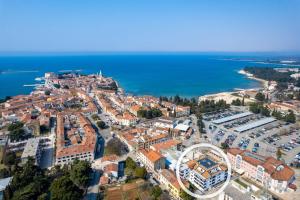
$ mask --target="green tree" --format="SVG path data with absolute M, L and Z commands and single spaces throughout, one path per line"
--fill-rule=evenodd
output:
M 16 156 L 15 152 L 9 152 L 5 154 L 3 160 L 4 164 L 8 166 L 11 166 L 15 164 L 16 162 Z
M 282 152 L 281 152 L 280 148 L 277 148 L 277 150 L 276 155 L 278 160 L 280 160 L 282 156 Z
M 185 192 L 186 191 L 181 190 L 180 192 L 180 196 L 182 199 L 183 200 L 192 200 L 196 199 Z
M 87 186 L 90 179 L 90 176 L 89 176 L 92 170 L 91 169 L 90 163 L 86 161 L 76 160 L 75 160 L 72 165 L 71 167 L 70 174 L 70 179 L 79 187 L 83 188 Z
M 21 128 L 25 125 L 21 122 L 17 122 L 10 124 L 7 129 L 9 131 L 13 131 Z
M 99 121 L 98 120 L 97 125 L 100 129 L 105 129 L 106 127 L 106 125 L 104 121 Z
M 11 131 L 9 135 L 11 140 L 13 141 L 17 141 L 21 140 L 25 138 L 25 133 L 24 129 L 20 128 L 21 129 L 18 129 Z
M 51 200 L 79 200 L 81 199 L 83 194 L 82 190 L 75 185 L 70 179 L 70 178 L 66 176 L 62 176 L 62 177 L 55 179 L 52 183 L 50 187 Z
M 282 120 L 283 118 L 283 117 L 280 111 L 278 111 L 274 109 L 272 113 L 272 116 L 279 120 Z
M 238 97 L 235 101 L 234 99 L 231 104 L 235 106 L 242 106 L 242 103 L 240 99 Z
M 146 167 L 136 167 L 134 171 L 134 176 L 138 178 L 145 178 L 147 174 L 147 172 L 145 168 Z
M 291 110 L 289 110 L 287 114 L 286 114 L 284 118 L 286 122 L 293 123 L 297 122 L 296 121 L 296 117 L 293 111 Z
M 100 119 L 98 115 L 96 114 L 94 114 L 91 116 L 94 121 L 96 121 Z
M 260 113 L 260 111 L 259 104 L 255 103 L 251 103 L 249 108 L 251 112 L 252 112 L 256 114 Z
M 263 101 L 265 100 L 265 95 L 263 93 L 259 92 L 255 95 L 255 99 L 262 102 Z
M 125 161 L 125 165 L 127 169 L 128 168 L 135 169 L 137 165 L 136 164 L 134 161 L 131 157 L 127 157 Z
M 42 170 L 34 164 L 34 160 L 30 158 L 29 158 L 27 163 L 24 164 L 20 169 L 16 171 L 14 175 L 11 183 L 9 188 L 7 189 L 9 190 L 11 194 L 12 200 L 17 200 L 21 199 L 28 200 L 37 199 L 37 197 L 41 194 L 46 192 L 47 191 L 50 184 L 48 178 L 44 175 Z
M 46 193 L 42 193 L 44 194 L 39 195 L 37 199 L 38 200 L 48 200 L 49 199 L 49 195 Z
M 0 179 L 9 177 L 10 176 L 10 172 L 5 168 L 1 168 L 3 169 L 0 169 Z
M 230 146 L 226 143 L 222 142 L 221 144 L 221 148 L 224 149 L 228 149 L 229 147 Z
M 134 176 L 134 172 L 137 166 L 137 165 L 131 157 L 127 157 L 126 161 L 125 162 L 125 173 L 129 179 L 133 177 Z
M 44 94 L 48 96 L 52 93 L 51 92 L 50 90 L 45 90 Z
M 157 185 L 153 187 L 151 191 L 151 196 L 155 197 L 154 198 L 154 199 L 158 199 L 162 193 L 162 192 L 161 188 Z
M 61 87 L 61 85 L 59 84 L 53 84 L 54 87 L 58 89 L 62 88 Z
M 265 116 L 269 117 L 270 115 L 270 109 L 269 111 L 268 107 L 263 107 L 263 105 L 260 109 L 260 113 L 264 116 Z
M 162 114 L 161 110 L 160 110 L 156 108 L 152 108 L 154 109 L 146 110 L 142 109 L 138 110 L 137 115 L 138 117 L 143 118 L 150 119 L 162 116 Z

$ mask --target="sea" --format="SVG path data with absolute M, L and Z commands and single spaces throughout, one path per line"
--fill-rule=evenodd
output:
M 243 89 L 256 88 L 261 87 L 261 83 L 250 79 L 238 73 L 238 71 L 246 66 L 269 66 L 272 64 L 257 63 L 246 56 L 228 55 L 211 55 L 192 53 L 147 53 L 143 54 L 125 53 L 105 53 L 103 54 L 65 54 L 33 55 L 4 55 L 0 56 L 0 98 L 22 94 L 28 94 L 35 88 L 31 85 L 42 83 L 35 78 L 43 77 L 45 72 L 54 72 L 58 73 L 71 72 L 78 72 L 84 74 L 98 73 L 101 71 L 104 76 L 113 77 L 124 90 L 128 94 L 139 95 L 170 96 L 178 95 L 189 98 L 209 94 L 228 91 L 233 91 L 237 88 Z M 273 63 L 272 66 L 278 66 Z

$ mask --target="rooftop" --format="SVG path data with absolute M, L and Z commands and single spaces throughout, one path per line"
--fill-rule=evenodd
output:
M 212 121 L 213 123 L 218 124 L 224 123 L 230 121 L 244 117 L 254 114 L 251 112 L 244 112 L 242 113 L 241 113 L 230 116 L 222 118 Z
M 38 150 L 39 142 L 40 141 L 39 138 L 29 138 L 25 146 L 24 150 L 22 154 L 22 158 L 26 158 L 31 157 L 35 158 Z
M 268 117 L 266 118 L 265 118 L 255 121 L 254 122 L 243 125 L 236 128 L 235 127 L 235 131 L 239 132 L 243 132 L 257 127 L 270 123 L 276 121 L 276 119 L 272 117 Z
M 216 163 L 207 157 L 204 158 L 199 160 L 198 159 L 198 163 L 207 169 L 208 169 L 217 165 L 217 163 Z

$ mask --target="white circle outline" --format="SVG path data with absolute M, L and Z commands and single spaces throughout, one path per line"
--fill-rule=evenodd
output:
M 214 197 L 218 195 L 222 192 L 224 191 L 224 190 L 228 185 L 230 181 L 231 176 L 232 168 L 231 164 L 226 154 L 219 148 L 218 147 L 208 143 L 199 143 L 201 144 L 196 144 L 189 147 L 182 153 L 178 160 L 176 164 L 176 177 L 178 181 L 180 186 L 185 192 L 194 197 L 198 199 L 206 199 Z M 221 188 L 215 192 L 210 194 L 204 195 L 202 195 L 196 194 L 187 189 L 183 183 L 182 184 L 181 178 L 179 172 L 179 168 L 182 161 L 182 160 L 187 153 L 196 148 L 200 148 L 201 147 L 206 147 L 211 148 L 215 150 L 219 153 L 221 154 L 221 156 L 225 158 L 225 161 L 227 165 L 228 171 L 227 178 L 225 182 Z

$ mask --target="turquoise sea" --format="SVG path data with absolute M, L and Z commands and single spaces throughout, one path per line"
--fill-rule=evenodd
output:
M 236 72 L 246 66 L 267 66 L 264 64 L 259 64 L 252 61 L 243 61 L 231 60 L 238 57 L 234 55 L 211 55 L 179 53 L 169 54 L 112 54 L 90 55 L 46 55 L 0 56 L 0 98 L 21 94 L 28 94 L 34 87 L 24 87 L 24 85 L 38 83 L 34 78 L 43 76 L 45 72 L 61 72 L 71 70 L 79 70 L 82 74 L 97 73 L 100 69 L 105 76 L 110 76 L 117 80 L 120 86 L 124 88 L 126 92 L 139 95 L 169 96 L 178 94 L 187 97 L 192 97 L 207 94 L 226 91 L 231 91 L 237 88 L 252 88 L 259 87 L 261 83 L 248 79 Z M 243 60 L 247 60 L 247 56 L 243 56 Z

